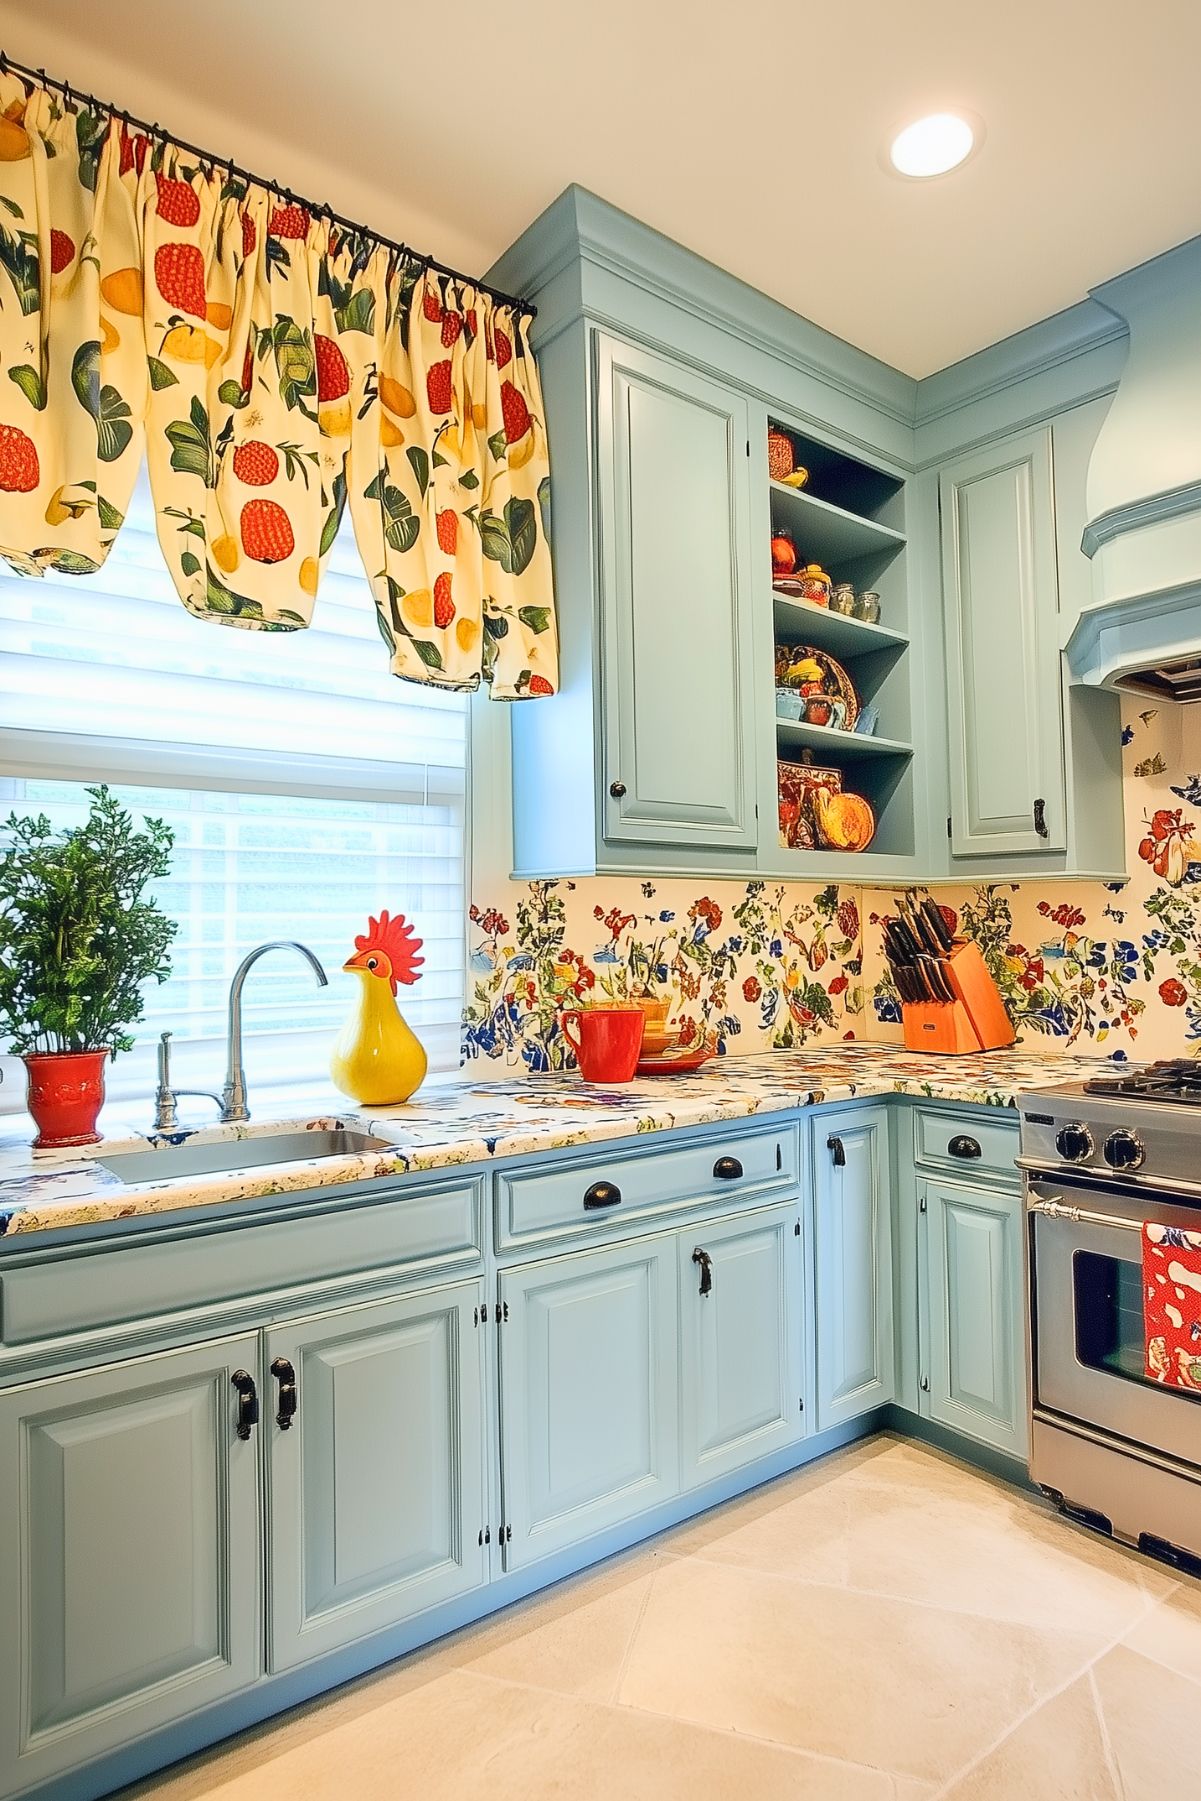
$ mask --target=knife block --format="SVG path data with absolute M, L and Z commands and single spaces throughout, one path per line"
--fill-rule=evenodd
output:
M 937 1054 L 965 1054 L 1006 1047 L 1014 1042 L 1015 1034 L 1003 1002 L 978 946 L 971 940 L 962 940 L 955 944 L 942 963 L 957 997 L 951 1002 L 902 1003 L 905 1047 L 909 1050 Z

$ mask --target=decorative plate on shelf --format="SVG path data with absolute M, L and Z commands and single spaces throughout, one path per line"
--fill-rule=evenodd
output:
M 806 702 L 801 717 L 804 722 L 849 731 L 853 730 L 860 711 L 860 700 L 855 686 L 843 665 L 828 653 L 812 646 L 800 644 L 776 644 L 775 686 L 797 690 Z
M 838 769 L 818 767 L 812 764 L 779 760 L 777 764 L 779 836 L 782 848 L 809 850 L 816 848 L 819 842 L 814 821 L 814 799 L 819 790 L 830 796 L 840 794 L 842 787 L 842 772 Z

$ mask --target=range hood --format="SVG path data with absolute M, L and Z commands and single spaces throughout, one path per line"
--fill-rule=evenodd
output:
M 1130 350 L 1114 399 L 1093 450 L 1087 479 L 1087 518 L 1082 547 L 1092 563 L 1092 602 L 1082 610 L 1065 648 L 1074 679 L 1091 685 L 1132 690 L 1175 701 L 1201 701 L 1201 241 L 1200 237 L 1092 291 L 1092 298 L 1127 324 Z

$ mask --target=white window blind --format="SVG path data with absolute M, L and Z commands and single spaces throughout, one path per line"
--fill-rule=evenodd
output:
M 75 823 L 86 813 L 85 783 L 108 782 L 132 811 L 164 817 L 177 833 L 172 872 L 157 894 L 179 925 L 168 983 L 149 987 L 136 1050 L 108 1067 L 110 1094 L 150 1094 L 154 1085 L 154 1047 L 160 1030 L 172 1030 L 177 1085 L 219 1088 L 224 1072 L 225 1008 L 229 979 L 244 953 L 268 938 L 297 938 L 311 947 L 330 973 L 330 988 L 318 989 L 302 961 L 275 952 L 254 967 L 244 995 L 245 1060 L 253 1105 L 255 1088 L 326 1080 L 330 1039 L 354 1000 L 353 979 L 338 974 L 370 912 L 403 911 L 425 941 L 422 978 L 400 1001 L 438 1069 L 456 1064 L 464 978 L 464 842 L 467 705 L 464 697 L 390 677 L 371 598 L 346 522 L 323 579 L 312 628 L 292 634 L 242 632 L 195 620 L 182 608 L 166 575 L 144 479 L 104 568 L 94 576 L 27 579 L 0 572 L 0 813 L 46 812 L 56 825 Z M 0 1111 L 24 1105 L 21 1066 L 5 1058 Z M 205 1117 L 204 1103 L 190 1103 L 183 1117 Z

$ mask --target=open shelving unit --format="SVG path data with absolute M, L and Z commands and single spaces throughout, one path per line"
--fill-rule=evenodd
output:
M 881 595 L 881 622 L 869 623 L 772 589 L 773 645 L 807 645 L 838 659 L 863 702 L 878 709 L 877 730 L 871 735 L 775 717 L 776 760 L 840 769 L 843 789 L 866 798 L 878 822 L 868 855 L 901 858 L 913 855 L 915 840 L 909 613 L 906 580 L 906 543 L 903 480 L 818 440 L 772 414 L 768 426 L 792 439 L 797 465 L 809 469 L 807 485 L 800 488 L 769 480 L 771 533 L 786 533 L 796 545 L 798 567 L 818 562 L 834 582 L 852 582 L 857 592 L 873 590 Z M 782 863 L 819 876 L 823 864 L 847 856 L 847 852 L 780 849 Z

